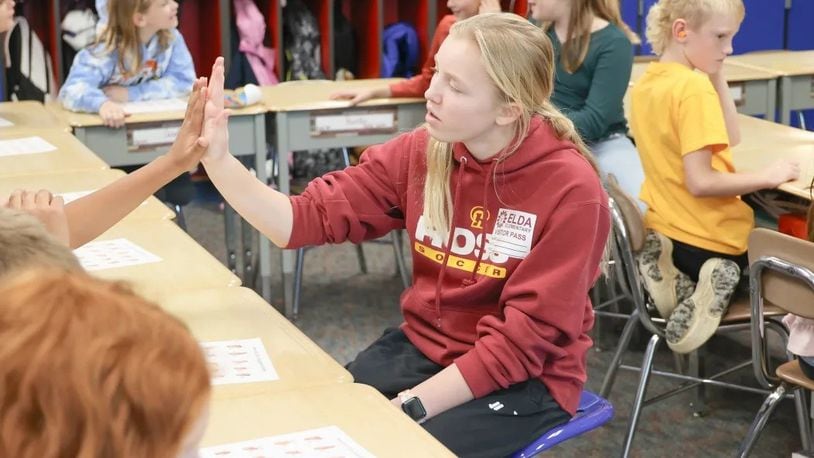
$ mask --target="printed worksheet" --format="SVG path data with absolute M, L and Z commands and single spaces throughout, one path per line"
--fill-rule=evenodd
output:
M 128 102 L 122 105 L 125 113 L 130 114 L 152 113 L 159 112 L 163 112 L 186 111 L 187 102 L 181 99 L 175 98 L 176 99 L 156 100 L 132 102 Z
M 9 127 L 14 126 L 14 123 L 4 118 L 0 117 L 0 127 Z
M 254 339 L 202 342 L 201 345 L 212 372 L 212 384 L 216 385 L 272 381 L 280 379 L 260 338 L 252 338 Z
M 200 449 L 200 458 L 258 458 L 294 456 L 304 458 L 375 458 L 372 454 L 363 448 L 337 426 L 326 427 L 248 441 Z
M 57 150 L 57 148 L 39 136 L 32 136 L 30 137 L 26 137 L 4 140 L 0 140 L 0 157 L 5 156 L 9 156 L 44 153 Z
M 73 251 L 83 268 L 88 271 L 93 271 L 124 267 L 159 262 L 163 260 L 161 258 L 126 239 L 122 238 L 112 240 L 96 241 L 90 242 Z

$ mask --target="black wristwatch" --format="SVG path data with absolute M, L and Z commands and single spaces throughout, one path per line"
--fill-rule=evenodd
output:
M 408 389 L 398 394 L 401 402 L 401 407 L 403 411 L 415 421 L 421 423 L 427 415 L 427 413 L 420 399 L 416 396 L 412 394 Z

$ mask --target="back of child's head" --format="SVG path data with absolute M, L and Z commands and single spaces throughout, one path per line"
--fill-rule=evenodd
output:
M 671 41 L 673 24 L 678 19 L 684 19 L 690 29 L 697 30 L 710 18 L 715 15 L 733 15 L 740 23 L 745 15 L 745 10 L 742 0 L 659 0 L 648 12 L 646 20 L 646 36 L 652 47 L 655 54 L 661 55 Z
M 118 64 L 127 75 L 133 75 L 139 72 L 143 63 L 144 56 L 141 55 L 141 47 L 138 30 L 135 20 L 135 14 L 145 14 L 154 2 L 162 0 L 108 0 L 108 23 L 99 36 L 98 42 L 104 45 L 104 53 L 118 52 Z M 161 30 L 157 32 L 159 42 L 159 46 L 162 50 L 168 48 L 172 38 L 172 32 L 168 30 Z
M 78 271 L 82 268 L 70 249 L 48 233 L 45 227 L 34 217 L 24 212 L 0 207 L 0 254 L 0 278 L 12 271 L 28 267 L 48 267 Z
M 209 373 L 200 347 L 183 324 L 153 304 L 142 299 L 120 284 L 92 278 L 86 274 L 51 270 L 29 270 L 7 278 L 0 287 L 0 456 L 21 458 L 60 457 L 101 457 L 168 458 L 177 456 L 185 439 L 207 407 L 210 389 Z

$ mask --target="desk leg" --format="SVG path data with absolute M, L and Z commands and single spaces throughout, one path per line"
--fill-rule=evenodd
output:
M 259 114 L 254 117 L 255 147 L 255 167 L 257 178 L 263 183 L 268 184 L 270 180 L 266 170 L 266 162 L 267 158 L 265 125 L 265 114 Z M 261 295 L 267 302 L 271 302 L 271 260 L 270 241 L 260 233 L 258 236 L 259 246 L 259 267 L 260 273 Z M 247 257 L 246 265 L 249 270 L 252 256 L 247 249 L 246 253 Z M 251 234 L 249 234 L 249 240 L 244 242 L 244 247 L 251 247 Z
M 777 79 L 771 79 L 767 81 L 767 94 L 765 119 L 769 121 L 776 122 L 777 116 L 776 110 L 777 110 L 778 93 L 777 90 Z
M 288 160 L 288 146 L 287 113 L 278 111 L 275 115 L 276 150 L 278 171 L 278 189 L 282 194 L 290 195 L 290 186 Z M 281 250 L 282 278 L 285 316 L 291 318 L 293 315 L 293 292 L 294 262 L 295 250 Z
M 235 238 L 234 227 L 235 219 L 239 218 L 234 210 L 228 203 L 224 201 L 224 228 L 227 266 L 232 273 L 238 274 L 237 269 L 236 236 Z
M 787 76 L 780 77 L 780 91 L 781 95 L 779 108 L 781 117 L 781 123 L 785 125 L 790 125 L 791 117 L 791 110 L 792 84 L 791 78 Z

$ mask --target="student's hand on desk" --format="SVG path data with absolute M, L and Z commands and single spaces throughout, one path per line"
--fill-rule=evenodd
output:
M 501 6 L 499 0 L 481 0 L 479 7 L 478 14 L 489 13 L 497 13 L 501 12 Z
M 207 78 L 198 78 L 194 83 L 189 99 L 185 116 L 177 137 L 166 156 L 177 170 L 179 174 L 195 167 L 205 153 L 209 143 L 207 139 L 203 137 L 204 111 L 207 99 Z
M 202 158 L 203 162 L 220 159 L 229 154 L 228 135 L 228 119 L 230 111 L 224 109 L 224 61 L 222 57 L 218 57 L 213 65 L 207 93 L 207 100 L 204 112 L 205 119 L 203 129 L 203 134 L 209 145 L 207 151 Z
M 350 89 L 333 93 L 328 97 L 332 100 L 348 100 L 351 105 L 356 105 L 365 101 L 375 98 L 389 97 L 391 95 L 389 88 L 377 88 L 375 89 Z
M 123 107 L 119 103 L 109 100 L 102 104 L 99 111 L 99 115 L 103 120 L 105 125 L 109 127 L 116 128 L 124 126 L 125 122 L 126 114 Z
M 774 188 L 784 183 L 798 179 L 800 175 L 800 166 L 797 161 L 782 159 L 773 163 L 765 170 L 764 175 L 767 180 L 769 188 Z
M 117 85 L 109 85 L 102 88 L 102 89 L 105 94 L 109 99 L 118 103 L 125 103 L 129 101 L 129 93 L 128 88 L 123 86 Z
M 37 218 L 45 227 L 50 234 L 67 246 L 70 246 L 70 235 L 67 217 L 64 210 L 64 199 L 60 196 L 53 196 L 52 193 L 46 190 L 35 191 L 16 190 L 10 196 L 6 205 L 7 208 L 16 209 L 26 212 Z

